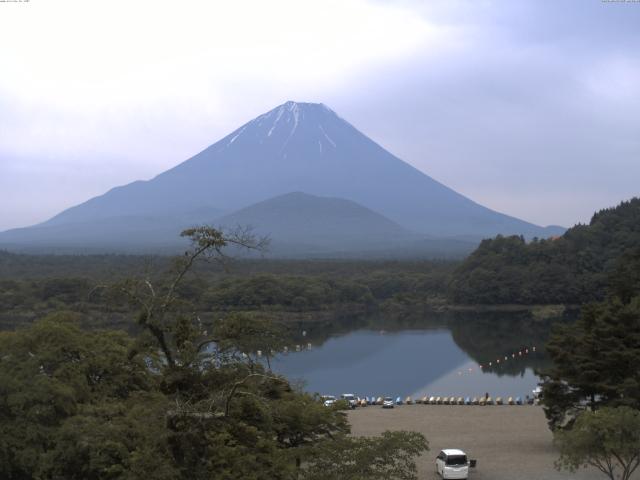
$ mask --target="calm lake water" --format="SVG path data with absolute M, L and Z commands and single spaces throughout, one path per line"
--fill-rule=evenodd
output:
M 413 396 L 480 396 L 488 392 L 492 397 L 529 396 L 540 380 L 534 373 L 534 368 L 545 367 L 542 344 L 548 333 L 547 325 L 530 325 L 527 319 L 475 318 L 449 322 L 441 328 L 398 328 L 392 331 L 365 328 L 326 336 L 322 342 L 311 342 L 310 348 L 302 342 L 302 351 L 279 355 L 271 361 L 272 368 L 290 379 L 304 381 L 306 391 L 329 394 L 353 393 L 360 396 Z

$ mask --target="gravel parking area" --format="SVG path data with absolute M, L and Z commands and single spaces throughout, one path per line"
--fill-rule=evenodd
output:
M 561 480 L 566 479 L 605 480 L 605 476 L 595 469 L 581 470 L 573 474 L 555 471 L 554 461 L 559 457 L 552 444 L 552 435 L 548 429 L 542 408 L 538 406 L 465 406 L 431 405 L 401 405 L 387 411 L 378 406 L 363 407 L 349 412 L 353 435 L 375 435 L 387 430 L 410 430 L 422 432 L 429 441 L 430 450 L 419 459 L 419 478 L 427 480 L 441 478 L 435 474 L 435 458 L 439 451 L 446 448 L 458 448 L 464 450 L 470 458 L 478 459 L 477 468 L 471 471 L 470 480 L 501 480 L 505 479 L 532 480 Z M 640 479 L 640 475 L 636 472 L 633 479 Z

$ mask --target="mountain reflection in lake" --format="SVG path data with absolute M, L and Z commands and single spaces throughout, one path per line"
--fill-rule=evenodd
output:
M 387 332 L 356 331 L 337 338 L 332 338 L 322 345 L 308 350 L 278 356 L 272 363 L 273 370 L 283 374 L 292 380 L 303 379 L 307 390 L 313 392 L 336 394 L 351 392 L 361 396 L 384 395 L 402 396 L 435 395 L 477 396 L 489 392 L 493 395 L 512 396 L 526 396 L 537 385 L 538 379 L 528 367 L 522 376 L 499 376 L 494 373 L 484 373 L 479 370 L 478 365 L 454 342 L 450 331 L 442 330 Z
M 545 367 L 545 360 L 542 347 L 547 337 L 551 322 L 537 322 L 525 315 L 481 316 L 467 314 L 436 322 L 427 321 L 428 326 L 412 325 L 396 326 L 392 331 L 378 330 L 377 325 L 359 326 L 351 332 L 341 332 L 336 336 L 326 335 L 323 342 L 312 342 L 312 349 L 280 355 L 271 362 L 273 370 L 286 376 L 291 380 L 303 380 L 307 391 L 328 394 L 354 393 L 361 396 L 383 395 L 420 397 L 424 395 L 445 396 L 480 396 L 488 392 L 492 397 L 529 396 L 540 380 L 534 373 L 534 368 Z M 525 354 L 525 349 L 538 345 L 536 350 Z M 502 363 L 495 364 L 498 357 Z

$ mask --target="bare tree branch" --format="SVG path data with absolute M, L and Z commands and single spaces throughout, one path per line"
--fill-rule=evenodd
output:
M 230 392 L 227 396 L 225 406 L 225 411 L 224 415 L 228 417 L 231 401 L 236 393 L 236 390 L 251 378 L 260 377 L 280 382 L 286 383 L 286 381 L 279 377 L 270 375 L 255 373 L 251 373 L 239 381 L 234 383 L 231 388 Z

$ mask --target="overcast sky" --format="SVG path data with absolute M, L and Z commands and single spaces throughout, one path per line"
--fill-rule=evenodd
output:
M 484 1 L 480 0 L 369 0 L 99 1 L 31 0 L 27 3 L 0 2 L 0 229 L 33 224 L 118 185 L 152 177 L 203 149 L 245 122 L 287 100 L 323 102 L 396 155 L 450 187 L 484 205 L 538 224 L 572 224 L 588 221 L 593 211 L 640 194 L 640 2 L 585 0 Z

